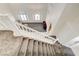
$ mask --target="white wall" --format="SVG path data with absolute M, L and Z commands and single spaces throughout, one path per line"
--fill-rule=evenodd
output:
M 0 14 L 6 14 L 10 15 L 10 18 L 14 16 L 13 15 L 10 9 L 9 10 L 9 5 L 8 7 L 7 3 L 1 3 L 0 6 Z M 13 21 L 15 21 L 14 19 Z
M 54 34 L 56 34 L 59 39 L 60 42 L 65 45 L 67 42 L 78 36 L 79 36 L 79 4 L 67 4 L 64 10 L 59 19 L 59 20 L 54 29 L 54 31 L 55 29 Z
M 50 32 L 50 34 L 53 33 L 53 30 L 56 24 L 59 19 L 59 18 L 61 15 L 63 11 L 66 4 L 61 4 L 59 3 L 55 4 L 57 3 L 53 4 L 48 4 L 48 9 L 47 16 L 46 20 L 47 22 L 48 28 L 49 26 L 50 22 L 52 24 L 52 28 Z M 48 30 L 48 29 L 47 27 L 47 32 Z
M 9 13 L 9 9 L 8 11 L 6 4 L 0 4 L 0 13 Z
M 51 9 L 51 11 L 48 13 L 48 18 L 47 19 L 50 20 L 50 22 L 52 22 L 54 28 L 53 28 L 53 31 L 52 31 L 54 35 L 56 35 L 59 38 L 59 42 L 62 43 L 64 45 L 68 46 L 68 43 L 69 41 L 72 41 L 71 43 L 75 41 L 72 41 L 72 39 L 74 39 L 74 38 L 79 36 L 79 4 L 67 4 L 66 5 L 64 4 L 64 5 L 61 4 L 57 5 L 58 6 L 56 9 L 56 5 L 54 9 L 52 4 L 52 7 L 48 9 Z M 70 44 L 71 49 L 73 50 L 73 52 L 75 53 L 75 55 L 79 55 L 79 52 L 78 52 L 79 51 L 79 44 L 76 44 L 76 43 L 72 45 L 72 48 Z M 61 8 L 59 6 L 63 6 Z M 58 12 L 58 11 L 60 11 Z M 59 8 L 58 7 L 59 7 Z M 63 7 L 63 8 L 62 8 Z

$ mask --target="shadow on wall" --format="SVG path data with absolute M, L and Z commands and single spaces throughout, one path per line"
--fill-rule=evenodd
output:
M 72 50 L 71 48 L 64 46 L 63 47 L 64 51 L 64 55 L 67 56 L 75 56 L 75 55 Z

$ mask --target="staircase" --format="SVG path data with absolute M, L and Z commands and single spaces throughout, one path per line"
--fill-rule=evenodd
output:
M 62 45 L 57 43 L 57 40 L 48 36 L 48 35 L 41 33 L 31 28 L 25 26 L 17 22 L 13 21 L 15 19 L 10 17 L 12 16 L 8 15 L 0 15 L 0 55 L 3 56 L 57 56 L 64 55 L 63 50 L 64 52 Z

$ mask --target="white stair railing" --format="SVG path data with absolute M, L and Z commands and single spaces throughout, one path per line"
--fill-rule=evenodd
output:
M 32 39 L 44 42 L 51 44 L 54 44 L 57 40 L 53 38 L 48 36 L 48 35 L 41 33 L 29 27 L 27 27 L 13 20 L 15 20 L 15 19 L 11 17 L 13 16 L 7 15 L 0 15 L 0 30 L 10 30 L 14 32 L 14 36 L 22 36 L 32 38 Z

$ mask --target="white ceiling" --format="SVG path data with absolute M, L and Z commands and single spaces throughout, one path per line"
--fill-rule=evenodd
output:
M 14 16 L 17 20 L 18 18 L 16 17 L 20 14 L 26 14 L 30 17 L 28 18 L 32 20 L 34 19 L 33 16 L 33 15 L 37 13 L 41 15 L 41 20 L 45 20 L 47 12 L 48 4 L 44 3 L 9 3 L 11 4 L 6 4 L 6 5 L 10 11 Z
M 9 8 L 16 11 L 21 10 L 28 10 L 26 9 L 32 10 L 36 10 L 34 11 L 39 10 L 47 8 L 47 4 L 37 3 L 39 4 L 35 3 L 10 3 L 12 4 L 7 4 Z
M 0 13 L 10 13 L 16 18 L 14 19 L 18 19 L 18 15 L 23 14 L 28 15 L 28 16 L 30 20 L 34 20 L 34 15 L 36 14 L 40 14 L 41 18 L 41 20 L 45 20 L 46 18 L 48 7 L 48 3 L 0 3 Z

